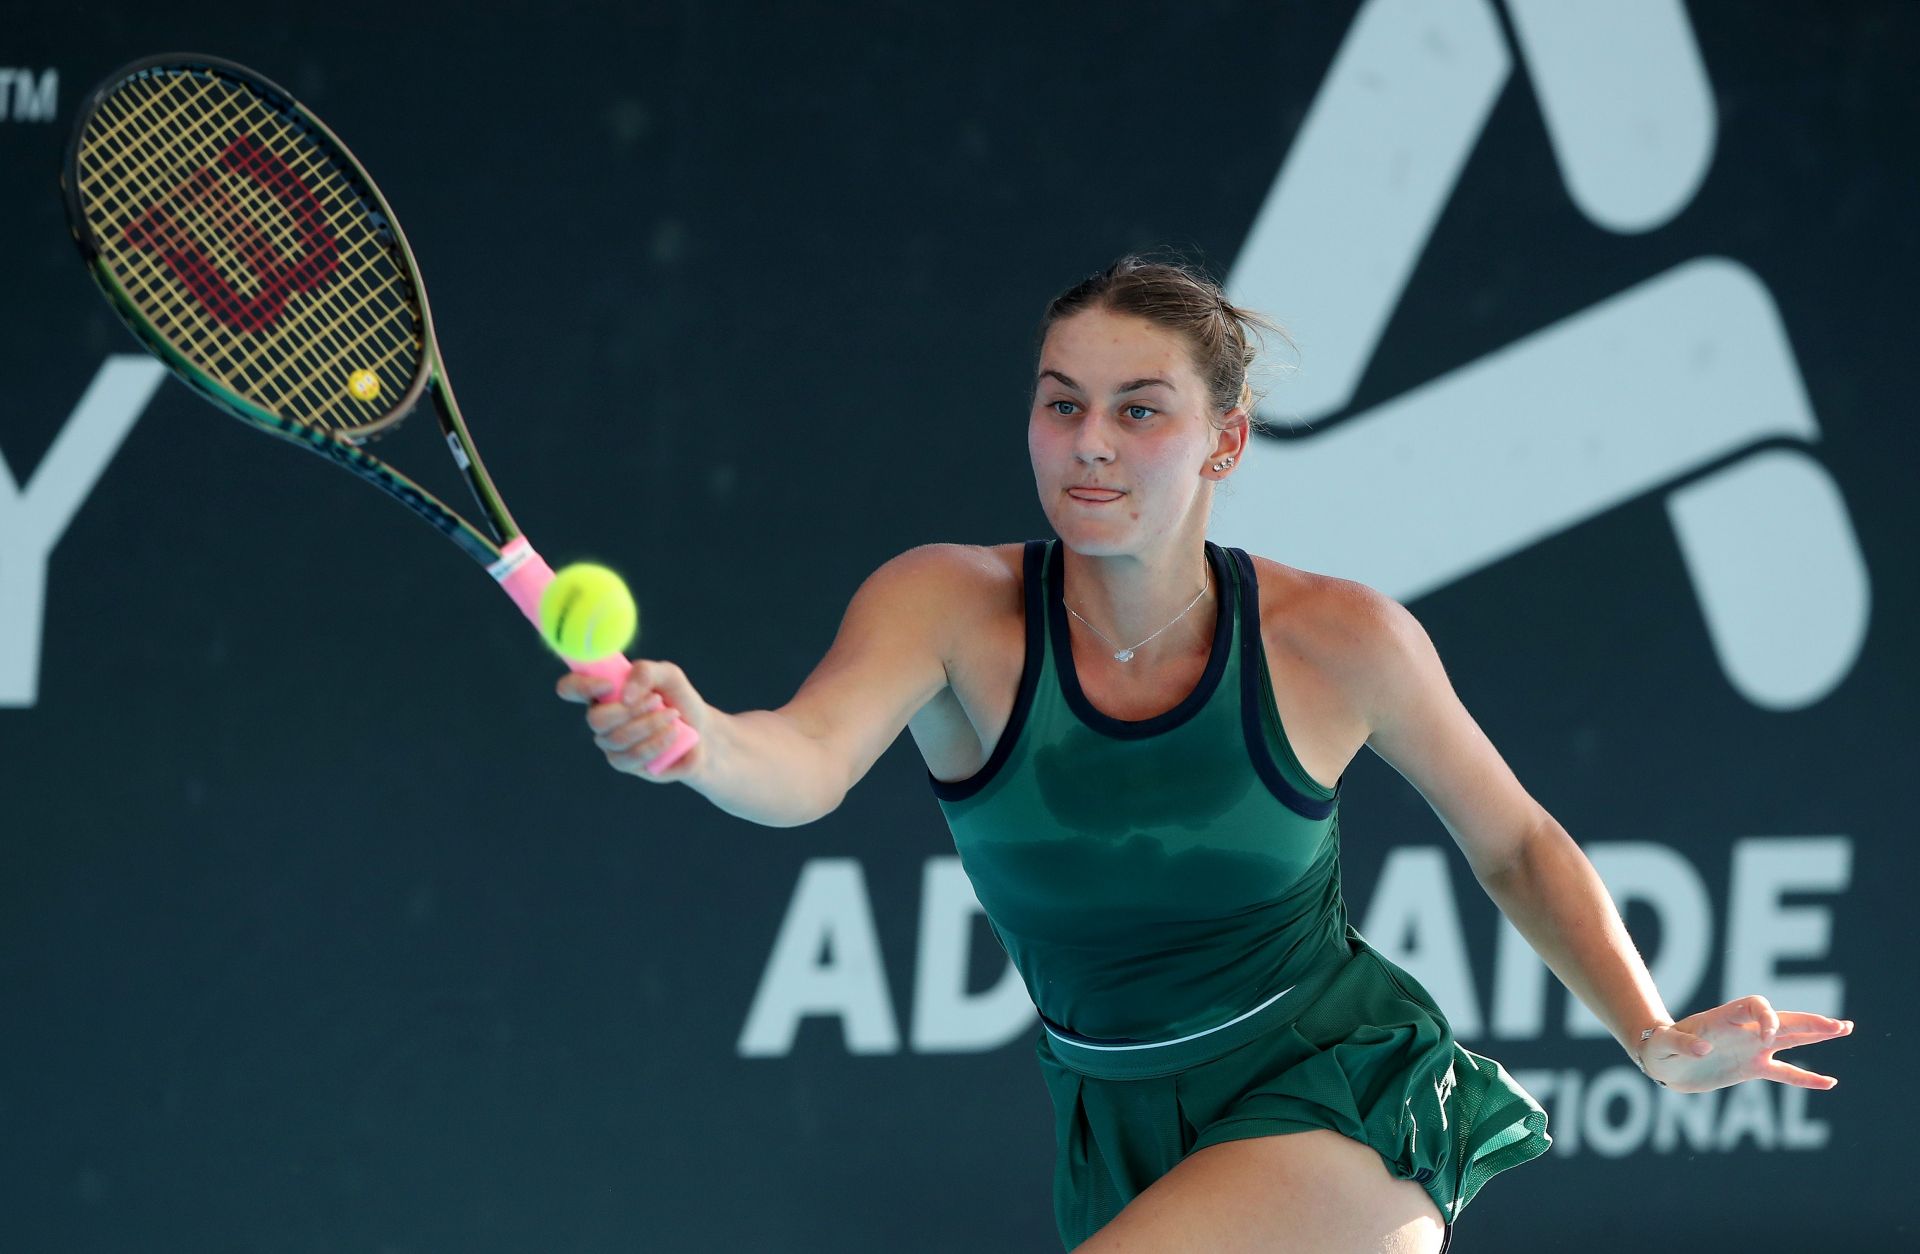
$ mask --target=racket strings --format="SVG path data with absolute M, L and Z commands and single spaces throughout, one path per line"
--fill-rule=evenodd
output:
M 222 335 L 227 379 L 250 387 L 275 409 L 296 411 L 294 416 L 329 418 L 325 403 L 338 393 L 339 361 L 352 355 L 363 369 L 381 362 L 366 352 L 368 335 L 380 330 L 366 314 L 366 306 L 384 293 L 349 274 L 344 289 L 348 306 L 337 295 L 310 305 L 281 329 L 286 337 L 303 336 L 318 348 L 333 348 L 331 359 L 309 363 L 283 353 L 279 363 L 261 361 L 273 341 L 254 337 L 251 349 L 235 348 L 232 335 Z M 312 242 L 312 222 L 300 223 L 290 214 L 261 213 L 257 194 L 251 212 L 229 213 L 220 220 L 227 229 L 200 233 L 231 273 L 278 276 L 281 284 L 330 277 L 322 272 L 334 258 L 334 236 L 323 237 L 321 253 L 305 259 L 306 270 L 279 264 L 292 245 Z M 206 112 L 210 82 L 181 75 L 168 84 L 177 121 L 187 121 L 198 144 L 192 155 L 198 165 L 176 161 L 170 173 L 175 186 L 194 178 L 206 181 L 210 145 L 224 137 L 262 131 L 262 127 L 285 126 L 244 93 L 231 89 Z M 268 194 L 299 196 L 308 180 L 326 173 L 328 166 L 309 143 L 290 148 L 299 164 L 291 168 L 248 139 L 214 155 L 236 173 L 253 176 Z M 262 320 L 258 306 L 238 301 L 218 283 L 195 290 L 202 303 L 212 305 L 217 321 L 245 332 Z M 292 396 L 270 366 L 304 365 L 321 395 L 315 397 Z M 384 380 L 404 392 L 418 355 L 409 353 L 404 375 Z M 391 344 L 383 359 L 390 364 L 409 344 Z M 165 151 L 165 131 L 150 134 L 150 146 Z M 333 228 L 342 220 L 336 211 L 325 226 Z M 264 311 L 269 318 L 279 312 L 273 304 Z M 232 207 L 222 189 L 222 208 Z M 268 298 L 286 297 L 269 289 Z M 198 172 L 183 177 L 183 169 Z
M 154 185 L 176 185 L 184 183 L 193 171 L 206 168 L 213 158 L 206 149 L 221 133 L 204 117 L 189 135 L 177 125 L 171 133 L 153 126 L 137 114 L 153 112 L 154 103 L 163 100 L 175 110 L 177 120 L 187 117 L 187 103 L 179 94 L 189 89 L 202 96 L 208 88 L 189 79 L 169 80 L 166 93 L 147 97 L 133 114 L 124 111 L 124 95 L 109 103 L 123 106 L 114 128 L 102 137 L 106 147 L 144 161 L 161 161 L 171 155 L 174 159 L 155 177 L 126 181 L 127 168 L 106 171 L 124 179 L 120 190 L 132 196 Z M 204 233 L 199 242 L 213 250 L 225 273 L 243 275 L 249 273 L 222 233 Z M 115 206 L 120 221 L 133 222 L 139 209 L 132 201 Z M 152 303 L 166 293 L 164 288 L 157 292 L 150 283 L 139 283 L 136 292 Z M 221 335 L 221 348 L 235 353 L 231 334 Z M 159 312 L 170 312 L 165 306 L 155 305 Z M 227 331 L 216 322 L 216 329 Z
M 276 261 L 285 255 L 291 244 L 302 242 L 291 235 L 287 225 L 293 219 L 280 215 L 263 215 L 257 209 L 252 213 L 228 214 L 229 231 L 199 232 L 199 241 L 209 245 L 228 273 L 273 275 L 271 269 L 261 267 L 261 260 Z M 234 335 L 226 334 L 216 337 L 227 359 L 210 362 L 224 373 L 226 382 L 252 390 L 253 399 L 271 402 L 270 408 L 295 411 L 291 416 L 328 418 L 325 409 L 287 394 L 288 389 L 270 373 L 271 363 L 261 361 L 261 341 L 254 336 L 252 348 L 237 347 Z M 231 100 L 224 102 L 215 116 L 207 116 L 179 97 L 182 91 L 190 89 L 202 97 L 208 89 L 205 83 L 183 78 L 170 85 L 174 99 L 170 101 L 181 118 L 193 120 L 197 149 L 189 154 L 198 164 L 176 160 L 168 173 L 174 186 L 198 176 L 204 183 L 208 160 L 207 145 L 224 135 L 235 134 L 241 121 Z M 217 272 L 212 276 L 200 275 L 204 283 L 193 294 L 217 314 L 214 325 L 227 324 L 245 332 L 258 310 L 252 305 L 239 303 L 219 282 Z M 339 329 L 328 335 L 324 326 L 303 326 L 324 314 L 347 330 L 368 331 L 366 326 L 355 327 L 353 318 L 342 318 L 337 300 L 309 310 L 299 322 L 290 321 L 284 329 L 291 334 L 301 334 L 326 345 L 337 346 L 341 338 Z M 166 151 L 165 132 L 153 132 L 144 146 Z M 160 237 L 162 244 L 194 242 L 180 239 L 177 227 Z M 151 304 L 156 293 L 151 283 L 135 285 Z M 285 167 L 276 165 L 272 170 L 283 184 L 289 181 Z M 338 390 L 322 371 L 322 386 L 328 394 Z M 281 353 L 282 364 L 297 364 L 297 359 Z M 300 172 L 312 177 L 310 162 Z M 251 242 L 252 249 L 238 252 L 236 245 L 243 249 Z M 397 381 L 404 392 L 405 375 Z M 175 294 L 161 288 L 161 296 Z M 252 164 L 263 165 L 256 156 Z M 294 278 L 307 277 L 296 271 Z M 282 191 L 268 184 L 271 191 Z M 231 207 L 228 199 L 222 207 Z
M 255 404 L 298 421 L 346 432 L 377 423 L 408 390 L 420 369 L 424 332 L 411 278 L 379 210 L 341 163 L 300 127 L 241 85 L 200 72 L 141 75 L 122 84 L 101 104 L 82 141 L 76 183 L 103 256 L 144 317 L 214 381 Z M 354 396 L 347 383 L 363 370 L 379 380 L 378 404 Z
M 274 216 L 265 220 L 239 212 L 218 182 L 209 179 L 205 152 L 197 164 L 175 162 L 168 174 L 172 183 L 188 189 L 197 182 L 234 224 L 229 232 L 184 231 L 174 214 L 149 211 L 146 216 L 129 219 L 128 240 L 185 261 L 189 286 L 215 312 L 219 351 L 210 362 L 228 382 L 248 389 L 260 399 L 285 402 L 260 359 L 258 340 L 250 350 L 234 332 L 256 332 L 284 311 L 271 290 L 265 293 L 268 303 L 263 306 L 225 283 L 225 275 L 269 275 L 276 269 L 287 269 L 283 261 L 296 242 Z M 328 276 L 335 258 L 333 249 L 315 250 L 296 267 L 294 287 Z M 157 294 L 151 282 L 137 284 L 137 291 L 149 301 L 174 294 L 163 287 Z M 199 139 L 209 140 L 215 136 L 209 121 L 201 124 Z M 212 254 L 205 266 L 194 266 L 203 250 Z M 176 312 L 171 306 L 159 305 L 157 312 Z
M 347 371 L 331 368 L 350 355 L 364 368 L 381 363 L 367 352 L 368 332 L 377 330 L 365 315 L 365 305 L 382 294 L 350 273 L 342 292 L 353 304 L 343 305 L 340 295 L 308 305 L 301 315 L 280 328 L 283 338 L 304 337 L 316 348 L 334 350 L 327 360 L 301 362 L 297 355 L 279 354 L 282 366 L 300 365 L 319 396 L 295 396 L 260 358 L 273 341 L 252 337 L 253 348 L 237 352 L 228 344 L 227 378 L 252 388 L 277 409 L 294 411 L 292 416 L 329 418 L 326 402 L 340 394 L 339 380 Z M 228 136 L 262 133 L 262 127 L 291 129 L 260 107 L 248 94 L 230 88 L 210 105 L 206 98 L 215 89 L 208 80 L 180 75 L 169 84 L 170 101 L 178 120 L 188 123 L 199 144 L 193 155 L 200 164 L 184 166 L 204 181 L 210 144 Z M 311 243 L 313 222 L 299 223 L 292 214 L 264 212 L 258 194 L 251 210 L 216 219 L 225 229 L 202 233 L 229 266 L 248 266 L 238 274 L 262 273 L 261 258 L 276 261 L 294 244 Z M 325 176 L 330 166 L 312 144 L 283 145 L 299 164 L 291 167 L 252 144 L 250 136 L 244 144 L 234 144 L 214 157 L 258 180 L 255 184 L 269 194 L 297 194 L 317 175 Z M 194 292 L 222 321 L 245 332 L 261 311 L 251 304 L 239 304 L 218 285 L 209 292 L 203 288 Z M 328 235 L 314 260 L 331 263 L 336 246 Z M 265 268 L 268 280 L 287 285 L 287 266 Z M 403 393 L 417 355 L 409 353 L 406 374 L 391 382 Z M 164 150 L 165 131 L 154 133 L 151 145 Z M 180 161 L 171 172 L 175 186 L 184 182 Z M 388 363 L 409 345 L 389 345 Z M 291 279 L 325 277 L 293 269 Z M 336 227 L 342 219 L 336 211 L 325 226 Z M 300 188 L 290 187 L 294 175 L 303 176 Z M 364 420 L 363 411 L 350 413 L 350 418 Z M 242 252 L 252 242 L 252 257 Z M 270 305 L 266 312 L 270 318 L 277 311 Z M 370 261 L 380 261 L 378 248 Z M 269 291 L 269 298 L 286 295 Z M 335 197 L 336 208 L 345 201 Z
M 359 274 L 350 274 L 341 293 L 313 303 L 312 312 L 324 311 L 328 319 L 323 329 L 317 325 L 319 349 L 330 352 L 310 372 L 313 388 L 333 388 L 354 369 L 368 369 L 397 362 L 406 353 L 408 374 L 398 380 L 403 390 L 418 356 L 417 322 L 403 294 L 397 297 L 392 280 L 403 277 L 389 262 L 383 247 L 368 262 L 377 271 L 383 261 L 392 273 L 379 276 L 384 282 L 366 283 Z M 245 157 L 248 170 L 255 182 L 266 187 L 285 182 L 287 169 L 263 149 L 256 149 Z M 388 338 L 384 352 L 371 358 L 367 351 L 386 330 L 394 313 L 407 314 L 410 335 L 404 339 Z M 302 398 L 308 405 L 324 401 L 325 395 Z M 290 331 L 300 330 L 298 318 Z

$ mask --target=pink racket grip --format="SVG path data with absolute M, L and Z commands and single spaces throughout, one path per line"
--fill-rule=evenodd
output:
M 537 630 L 540 626 L 539 606 L 542 593 L 555 577 L 552 569 L 523 536 L 503 546 L 500 558 L 487 569 Z M 647 773 L 657 776 L 669 768 L 689 751 L 699 740 L 698 732 L 676 717 L 672 740 L 662 752 L 646 764 Z M 589 663 L 566 660 L 574 672 L 610 680 L 617 690 L 624 684 L 631 669 L 631 663 L 621 655 Z

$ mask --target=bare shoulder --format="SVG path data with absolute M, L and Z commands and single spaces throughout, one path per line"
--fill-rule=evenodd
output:
M 1263 626 L 1299 632 L 1312 636 L 1329 635 L 1334 638 L 1362 628 L 1386 612 L 1384 604 L 1392 599 L 1360 582 L 1293 567 L 1259 555 L 1251 555 L 1259 582 Z
M 903 612 L 942 626 L 941 634 L 949 642 L 965 641 L 968 629 L 979 625 L 983 617 L 1018 609 L 1021 600 L 1022 544 L 980 545 L 941 542 L 918 545 L 890 559 L 875 571 L 867 583 Z
M 776 711 L 823 746 L 845 770 L 848 788 L 860 779 L 911 720 L 946 719 L 966 732 L 963 712 L 948 710 L 955 675 L 970 673 L 981 650 L 974 642 L 1005 635 L 991 630 L 995 604 L 1005 604 L 1006 562 L 995 549 L 959 544 L 926 544 L 901 552 L 876 568 L 853 594 L 831 646 L 789 702 Z M 1017 585 L 1012 600 L 1018 613 Z
M 1420 630 L 1411 613 L 1395 599 L 1364 583 L 1292 567 L 1263 557 L 1252 556 L 1260 586 L 1262 631 L 1270 645 L 1279 645 L 1305 659 L 1347 689 L 1365 683 L 1369 675 L 1376 674 L 1383 654 L 1404 646 L 1409 634 Z
M 961 582 L 970 577 L 989 577 L 996 571 L 1017 573 L 1022 549 L 1021 544 L 981 545 L 948 542 L 935 542 L 915 546 L 890 559 L 882 568 L 917 572 Z
M 985 545 L 939 542 L 915 546 L 886 561 L 874 574 L 903 591 L 938 597 L 944 608 L 961 603 L 986 591 L 1002 588 L 1010 578 L 1017 583 L 1021 576 L 1021 544 Z

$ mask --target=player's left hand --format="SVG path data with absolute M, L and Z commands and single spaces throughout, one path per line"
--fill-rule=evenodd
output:
M 1848 1035 L 1854 1023 L 1805 1012 L 1778 1012 L 1760 995 L 1751 995 L 1695 1014 L 1655 1031 L 1642 1048 L 1642 1065 L 1647 1074 L 1679 1092 L 1705 1092 L 1759 1078 L 1823 1091 L 1835 1087 L 1838 1079 L 1812 1072 L 1774 1058 L 1777 1051 Z

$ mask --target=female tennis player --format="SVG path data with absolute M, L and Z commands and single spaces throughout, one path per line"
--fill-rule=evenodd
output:
M 640 660 L 623 691 L 579 674 L 561 680 L 613 767 L 637 775 L 667 741 L 668 704 L 701 734 L 697 748 L 658 779 L 690 785 L 728 813 L 773 827 L 805 824 L 831 812 L 904 727 L 911 729 L 977 895 L 1043 1019 L 1036 1052 L 1056 1111 L 1055 1215 L 1064 1247 L 1090 1254 L 1148 1251 L 1445 1251 L 1460 1211 L 1489 1177 L 1548 1149 L 1545 1113 L 1496 1062 L 1459 1047 L 1432 996 L 1349 926 L 1338 875 L 1339 798 L 1347 764 L 1366 745 L 1390 763 L 1433 805 L 1491 898 L 1652 1080 L 1691 1093 L 1761 1078 L 1821 1090 L 1836 1082 L 1776 1059 L 1777 1051 L 1847 1034 L 1851 1022 L 1777 1010 L 1755 995 L 1673 1021 L 1594 869 L 1564 829 L 1523 788 L 1455 695 L 1427 635 L 1405 608 L 1376 590 L 1207 542 L 1212 494 L 1247 457 L 1255 316 L 1232 306 L 1214 282 L 1185 266 L 1129 256 L 1054 299 L 1045 316 L 1027 435 L 1036 487 L 1057 540 L 993 546 L 926 545 L 887 561 L 856 592 L 829 653 L 785 707 L 731 714 L 712 709 L 672 662 Z

